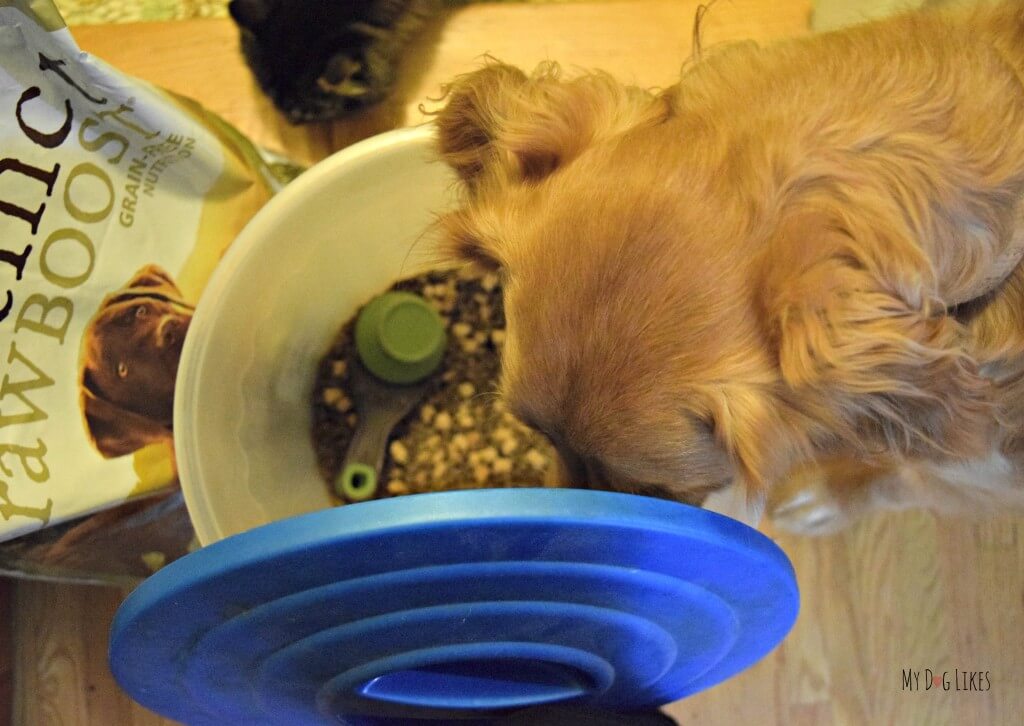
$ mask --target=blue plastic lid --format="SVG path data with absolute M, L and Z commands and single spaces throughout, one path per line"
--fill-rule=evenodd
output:
M 450 492 L 377 500 L 287 519 L 212 544 L 161 569 L 131 594 L 114 617 L 110 645 L 110 667 L 123 689 L 148 708 L 188 724 L 385 724 L 396 720 L 477 718 L 541 704 L 576 702 L 619 711 L 656 707 L 712 686 L 759 660 L 781 641 L 795 621 L 800 600 L 793 570 L 784 552 L 759 532 L 726 517 L 677 503 L 609 492 L 547 489 L 509 489 Z

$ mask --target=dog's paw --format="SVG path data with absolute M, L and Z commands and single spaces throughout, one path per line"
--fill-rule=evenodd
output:
M 829 485 L 827 471 L 819 469 L 799 474 L 780 486 L 779 490 L 769 501 L 769 516 L 777 527 L 794 534 L 810 536 L 824 536 L 834 534 L 847 527 L 856 517 L 856 512 L 838 496 L 834 488 Z

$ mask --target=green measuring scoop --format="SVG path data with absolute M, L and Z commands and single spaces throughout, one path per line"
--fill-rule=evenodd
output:
M 334 488 L 338 495 L 351 502 L 368 500 L 376 495 L 388 439 L 392 430 L 421 399 L 429 387 L 429 376 L 436 371 L 443 357 L 447 341 L 443 320 L 421 296 L 402 292 L 388 292 L 374 299 L 363 308 L 356 322 L 355 339 L 357 358 L 349 372 L 349 388 L 358 416 L 358 424 Z

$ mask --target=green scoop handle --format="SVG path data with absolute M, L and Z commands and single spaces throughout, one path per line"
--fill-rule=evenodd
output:
M 423 298 L 409 293 L 391 292 L 377 297 L 364 307 L 356 321 L 355 338 L 358 359 L 350 370 L 350 392 L 359 420 L 334 489 L 339 496 L 352 503 L 373 498 L 378 492 L 380 475 L 391 431 L 422 398 L 429 387 L 429 377 L 440 365 L 446 345 L 446 336 L 442 319 Z

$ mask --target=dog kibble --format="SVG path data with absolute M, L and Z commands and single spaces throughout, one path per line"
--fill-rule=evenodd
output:
M 149 551 L 142 554 L 141 558 L 147 568 L 154 573 L 166 565 L 167 561 L 167 557 L 165 553 L 157 551 Z
M 535 448 L 531 448 L 525 453 L 524 458 L 527 463 L 536 470 L 542 470 L 546 468 L 548 464 L 548 459 L 539 451 Z
M 400 441 L 396 440 L 391 442 L 389 448 L 389 452 L 392 458 L 396 463 L 403 464 L 407 463 L 409 457 L 407 447 Z
M 546 486 L 545 473 L 552 454 L 549 442 L 510 414 L 501 400 L 489 393 L 496 390 L 499 373 L 498 354 L 505 340 L 503 307 L 498 276 L 489 273 L 481 277 L 468 272 L 436 272 L 401 281 L 390 289 L 421 294 L 441 315 L 450 336 L 439 374 L 435 375 L 422 402 L 392 432 L 381 473 L 383 497 L 464 488 L 523 486 Z M 355 355 L 352 321 L 343 326 L 320 366 L 314 390 L 313 407 L 314 420 L 313 437 L 320 470 L 326 482 L 331 482 L 338 474 L 357 421 L 357 412 L 348 393 L 349 377 Z
M 490 433 L 490 439 L 496 442 L 501 442 L 509 439 L 512 435 L 511 430 L 504 426 L 498 426 Z
M 344 392 L 339 388 L 333 387 L 324 389 L 322 396 L 322 401 L 328 405 L 333 406 L 344 396 Z
M 335 402 L 334 406 L 339 412 L 345 413 L 349 411 L 352 407 L 352 400 L 347 396 L 343 395 Z

